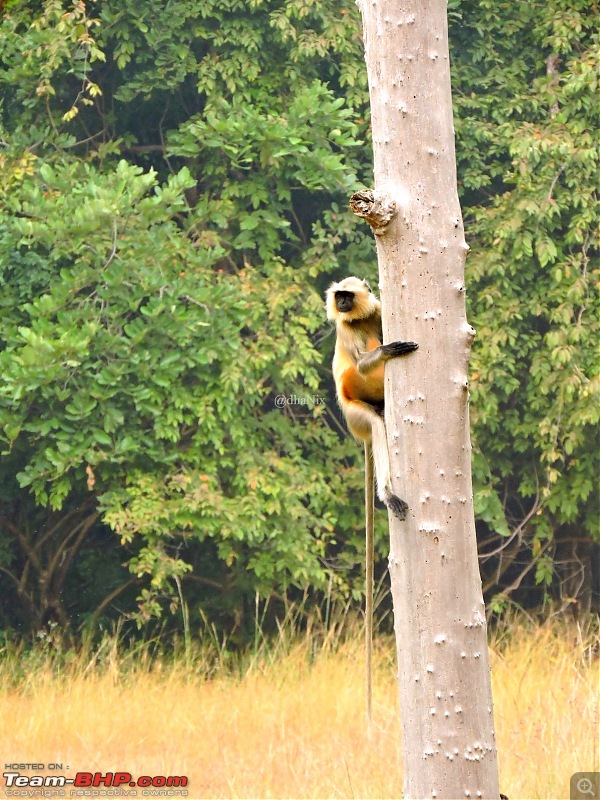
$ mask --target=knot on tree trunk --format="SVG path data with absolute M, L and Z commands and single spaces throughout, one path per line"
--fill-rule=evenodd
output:
M 353 194 L 350 199 L 350 208 L 356 215 L 366 220 L 372 228 L 374 234 L 381 235 L 385 232 L 389 224 L 397 214 L 397 210 L 395 201 L 385 194 L 381 194 L 370 190 L 362 190 Z

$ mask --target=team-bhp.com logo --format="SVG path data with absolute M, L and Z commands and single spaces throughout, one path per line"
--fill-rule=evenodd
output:
M 24 775 L 17 771 L 2 773 L 5 780 L 5 793 L 7 797 L 34 796 L 50 797 L 55 796 L 68 796 L 77 797 L 137 796 L 137 789 L 142 788 L 141 796 L 187 796 L 188 777 L 184 776 L 140 776 L 135 780 L 129 772 L 109 772 L 105 773 L 77 772 L 73 779 L 62 775 Z M 124 787 L 131 787 L 132 791 L 127 791 Z

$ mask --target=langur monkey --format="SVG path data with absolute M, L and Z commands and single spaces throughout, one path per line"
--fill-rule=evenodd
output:
M 366 581 L 366 669 L 367 719 L 371 719 L 371 670 L 373 591 L 373 458 L 379 498 L 398 519 L 405 520 L 408 505 L 392 492 L 385 423 L 383 418 L 384 400 L 384 365 L 387 360 L 410 353 L 419 347 L 414 342 L 395 342 L 383 346 L 381 305 L 365 281 L 355 277 L 349 277 L 329 287 L 326 296 L 327 317 L 336 323 L 337 336 L 332 370 L 339 404 L 345 417 L 350 432 L 365 444 Z
M 412 342 L 396 342 L 382 345 L 382 334 L 381 305 L 365 281 L 355 277 L 349 277 L 332 285 L 327 292 L 327 317 L 336 323 L 337 335 L 333 366 L 333 376 L 335 381 L 338 400 L 350 431 L 355 437 L 372 446 L 379 499 L 401 520 L 405 519 L 408 505 L 392 492 L 385 425 L 383 418 L 384 392 L 384 363 L 390 359 L 407 354 L 417 349 L 418 345 Z

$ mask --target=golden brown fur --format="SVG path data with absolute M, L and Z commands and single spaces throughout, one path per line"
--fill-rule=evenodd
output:
M 336 322 L 337 336 L 332 369 L 339 403 L 351 432 L 356 438 L 372 445 L 376 472 L 379 497 L 400 519 L 404 519 L 407 508 L 406 504 L 392 492 L 385 428 L 382 416 L 384 400 L 384 367 L 386 360 L 417 350 L 417 345 L 411 342 L 397 342 L 387 345 L 382 345 L 381 305 L 365 281 L 355 277 L 349 277 L 331 286 L 326 295 L 327 317 Z
M 407 504 L 392 492 L 386 434 L 383 417 L 384 401 L 384 364 L 389 359 L 415 350 L 417 345 L 410 342 L 398 342 L 383 346 L 382 337 L 381 305 L 366 282 L 355 277 L 350 277 L 331 286 L 326 295 L 327 317 L 336 323 L 337 337 L 332 369 L 339 403 L 352 434 L 365 443 L 365 480 L 366 546 L 365 577 L 366 696 L 367 718 L 370 725 L 372 698 L 372 667 L 371 663 L 372 643 L 373 595 L 373 475 L 371 455 L 375 464 L 379 497 L 398 518 L 405 519 Z

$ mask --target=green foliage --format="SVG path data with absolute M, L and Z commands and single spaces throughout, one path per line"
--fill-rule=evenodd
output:
M 594 12 L 587 3 L 566 4 L 555 2 L 543 7 L 523 7 L 517 17 L 508 12 L 520 38 L 503 40 L 511 45 L 511 59 L 487 42 L 503 42 L 493 32 L 507 27 L 507 9 L 496 4 L 480 3 L 485 22 L 475 52 L 486 67 L 484 96 L 459 97 L 458 108 L 486 109 L 486 121 L 468 120 L 469 129 L 480 144 L 466 173 L 467 196 L 475 196 L 471 190 L 496 184 L 500 192 L 471 211 L 474 248 L 467 264 L 472 322 L 479 331 L 473 356 L 472 404 L 475 442 L 484 455 L 488 475 L 484 519 L 503 536 L 509 532 L 497 520 L 501 501 L 513 526 L 524 516 L 523 503 L 532 511 L 533 553 L 539 536 L 546 538 L 562 525 L 575 525 L 583 533 L 598 536 L 597 504 L 594 493 L 599 467 L 596 442 L 600 404 L 600 384 L 598 356 L 598 188 L 600 184 L 597 93 L 599 44 Z M 536 582 L 550 585 L 553 566 L 549 554 L 537 561 Z M 497 88 L 501 83 L 515 102 L 497 103 Z M 481 513 L 482 491 L 475 501 Z M 480 177 L 472 181 L 469 168 Z M 490 163 L 483 167 L 482 154 Z M 484 463 L 480 453 L 475 462 Z
M 200 587 L 193 601 L 239 622 L 249 598 L 308 587 L 358 594 L 362 548 L 362 458 L 359 448 L 341 434 L 328 371 L 333 339 L 324 334 L 322 292 L 331 276 L 353 273 L 375 278 L 373 241 L 347 210 L 347 195 L 371 179 L 367 91 L 358 12 L 352 0 L 207 0 L 67 2 L 5 2 L 0 19 L 0 198 L 0 436 L 2 448 L 0 503 L 0 566 L 26 601 L 32 625 L 52 614 L 68 622 L 62 591 L 74 608 L 78 592 L 66 573 L 93 564 L 108 582 L 79 613 L 94 622 L 120 590 L 137 592 L 139 621 L 189 599 L 193 579 Z M 475 507 L 484 530 L 505 538 L 523 523 L 530 567 L 540 585 L 553 584 L 552 540 L 564 527 L 584 533 L 594 525 L 593 482 L 598 470 L 592 432 L 598 421 L 596 238 L 597 234 L 598 139 L 596 3 L 555 1 L 542 6 L 456 0 L 449 3 L 460 186 L 472 251 L 468 266 L 471 317 L 479 332 L 472 361 Z M 277 395 L 316 400 L 276 407 Z M 385 550 L 385 515 L 377 515 L 382 556 Z M 119 564 L 125 562 L 132 576 L 120 586 Z
M 81 105 L 93 105 L 93 98 L 101 95 L 101 88 L 89 78 L 95 61 L 105 61 L 105 54 L 98 46 L 93 34 L 100 20 L 89 16 L 86 3 L 81 0 L 67 7 L 59 0 L 44 0 L 38 14 L 36 4 L 12 3 L 5 12 L 2 22 L 3 35 L 2 52 L 3 69 L 0 80 L 3 85 L 12 87 L 15 100 L 22 104 L 24 110 L 35 108 L 39 98 L 49 98 L 64 94 L 63 81 L 72 86 L 79 85 L 79 90 L 71 106 L 63 115 L 63 121 L 69 121 L 76 116 Z
M 344 262 L 344 248 L 362 245 L 340 205 L 357 181 L 352 156 L 358 141 L 351 110 L 318 78 L 324 54 L 333 54 L 325 71 L 340 70 L 352 24 L 331 5 L 318 11 L 292 2 L 281 12 L 264 3 L 222 2 L 177 2 L 157 17 L 155 3 L 76 4 L 69 9 L 48 1 L 38 17 L 33 4 L 21 4 L 3 19 L 3 27 L 20 37 L 0 45 L 0 60 L 8 66 L 0 100 L 21 69 L 20 105 L 3 114 L 3 166 L 8 179 L 0 193 L 0 277 L 2 293 L 0 424 L 5 463 L 12 464 L 18 484 L 11 492 L 11 504 L 21 491 L 32 491 L 38 504 L 66 516 L 90 493 L 129 555 L 129 569 L 141 582 L 139 620 L 161 613 L 162 600 L 191 569 L 181 552 L 198 543 L 216 554 L 206 578 L 266 594 L 292 586 L 348 585 L 345 572 L 329 573 L 337 559 L 336 526 L 353 516 L 345 497 L 354 480 L 342 483 L 338 462 L 355 448 L 323 421 L 329 412 L 321 397 L 321 356 L 314 343 L 324 315 L 314 279 Z M 276 394 L 318 397 L 316 403 L 279 410 L 273 403 Z M 345 547 L 344 561 L 352 566 L 359 558 L 360 540 Z M 331 465 L 323 469 L 323 453 L 331 453 Z M 28 554 L 21 569 L 33 567 Z

